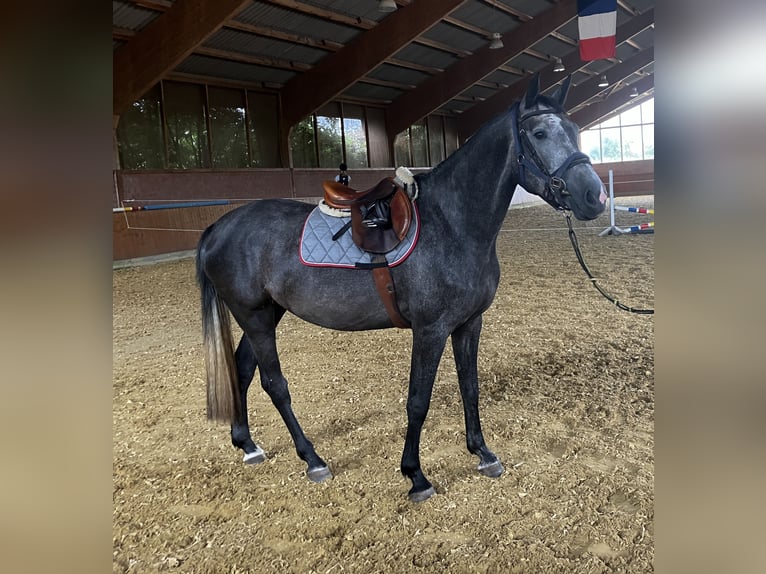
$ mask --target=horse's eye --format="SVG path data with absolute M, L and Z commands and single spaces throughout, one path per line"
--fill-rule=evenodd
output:
M 536 139 L 541 140 L 545 138 L 545 132 L 541 130 L 536 130 L 533 135 Z

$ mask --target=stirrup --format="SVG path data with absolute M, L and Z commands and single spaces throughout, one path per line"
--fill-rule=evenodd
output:
M 381 218 L 370 218 L 362 220 L 362 223 L 365 227 L 370 228 L 377 228 L 386 229 L 391 227 L 391 224 L 389 220 Z

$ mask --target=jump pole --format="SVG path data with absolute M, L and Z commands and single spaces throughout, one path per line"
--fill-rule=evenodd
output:
M 624 232 L 620 228 L 615 225 L 615 210 L 613 188 L 613 171 L 611 168 L 608 173 L 609 185 L 610 220 L 610 226 L 599 233 L 599 236 L 614 235 L 620 235 Z
M 613 190 L 613 170 L 609 169 L 609 190 L 610 212 L 610 226 L 599 233 L 599 236 L 628 234 L 635 233 L 654 233 L 654 222 L 645 223 L 624 228 L 616 227 L 615 220 L 615 212 L 616 210 L 634 213 L 647 214 L 654 215 L 654 209 L 639 207 L 621 206 L 615 205 Z
M 156 204 L 133 206 L 126 206 L 113 208 L 113 213 L 156 210 L 182 208 L 200 207 L 220 205 L 228 205 L 232 202 L 228 200 L 215 200 L 213 201 L 204 201 L 164 204 Z

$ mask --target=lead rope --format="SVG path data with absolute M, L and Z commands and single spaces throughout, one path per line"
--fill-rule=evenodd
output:
M 584 260 L 580 250 L 578 241 L 573 228 L 570 215 L 566 214 L 566 218 L 568 229 L 568 234 L 578 261 L 593 285 L 606 299 L 613 303 L 619 308 L 623 310 L 638 314 L 654 314 L 654 309 L 635 309 L 624 304 L 606 291 L 598 284 L 596 279 L 589 270 Z

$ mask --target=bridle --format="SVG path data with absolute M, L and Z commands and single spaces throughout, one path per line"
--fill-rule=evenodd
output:
M 576 165 L 584 163 L 591 163 L 588 155 L 578 151 L 573 153 L 557 168 L 551 173 L 547 168 L 532 145 L 526 131 L 522 126 L 525 121 L 534 116 L 545 114 L 562 114 L 563 110 L 549 109 L 535 110 L 520 116 L 520 104 L 517 102 L 512 109 L 512 123 L 515 136 L 515 148 L 517 159 L 519 163 L 519 184 L 524 188 L 526 181 L 526 169 L 530 170 L 545 181 L 544 191 L 540 196 L 551 206 L 560 211 L 569 210 L 563 198 L 570 195 L 564 177 L 568 169 Z

